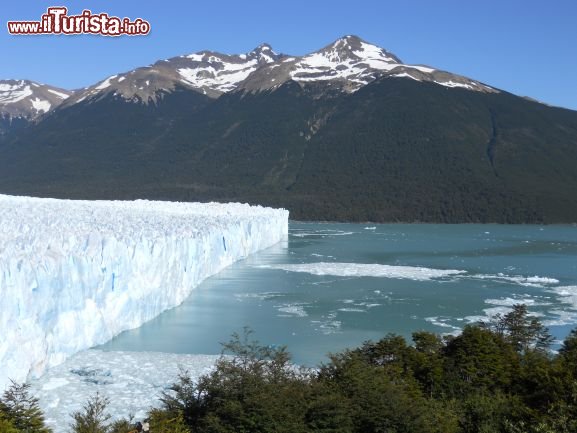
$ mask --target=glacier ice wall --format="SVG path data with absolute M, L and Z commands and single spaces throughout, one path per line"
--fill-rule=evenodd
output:
M 125 330 L 137 327 L 168 309 L 181 303 L 201 281 L 243 257 L 274 244 L 288 235 L 288 211 L 240 204 L 154 202 L 141 200 L 128 202 L 112 201 L 77 201 L 6 196 L 0 194 L 0 391 L 5 388 L 9 378 L 18 381 L 41 374 L 47 367 L 57 365 L 76 352 L 105 342 Z

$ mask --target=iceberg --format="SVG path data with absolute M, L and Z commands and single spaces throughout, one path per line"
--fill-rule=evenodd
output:
M 236 261 L 285 239 L 288 234 L 288 211 L 241 204 L 159 202 L 142 200 L 132 201 L 76 201 L 0 195 L 0 392 L 8 385 L 10 379 L 20 382 L 41 375 L 47 368 L 60 364 L 72 354 L 107 341 L 123 331 L 137 327 L 165 311 L 182 303 L 200 282 Z

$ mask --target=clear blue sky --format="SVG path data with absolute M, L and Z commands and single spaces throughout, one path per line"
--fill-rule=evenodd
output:
M 520 95 L 526 95 L 554 105 L 577 109 L 577 0 L 491 0 L 479 1 L 457 0 L 425 0 L 301 1 L 233 1 L 165 0 L 161 1 L 111 0 L 77 0 L 71 1 L 19 0 L 3 2 L 0 12 L 2 27 L 0 34 L 0 78 L 26 78 L 70 89 L 87 86 L 110 75 L 152 63 L 156 60 L 207 49 L 229 53 L 245 53 L 264 41 L 270 43 L 277 52 L 299 55 L 314 51 L 345 34 L 355 34 L 394 53 L 407 63 L 425 64 L 465 75 Z M 100 36 L 10 36 L 6 29 L 6 20 L 38 20 L 48 6 L 68 6 L 70 13 L 78 13 L 85 9 L 123 17 L 148 19 L 153 27 L 149 36 L 111 38 Z

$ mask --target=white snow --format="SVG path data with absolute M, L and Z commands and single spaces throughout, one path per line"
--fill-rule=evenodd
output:
M 186 371 L 194 379 L 210 372 L 219 356 L 215 355 L 191 355 L 145 352 L 108 352 L 97 350 L 88 350 L 74 355 L 62 364 L 51 369 L 40 378 L 30 381 L 31 392 L 39 398 L 39 404 L 45 414 L 47 425 L 53 429 L 54 433 L 68 433 L 71 420 L 70 414 L 81 409 L 88 399 L 97 393 L 110 399 L 108 410 L 114 420 L 135 415 L 135 421 L 142 421 L 151 407 L 158 406 L 161 392 L 177 381 L 179 373 Z
M 431 73 L 435 71 L 435 69 L 423 66 L 413 65 L 409 65 L 406 67 L 409 67 L 413 69 L 416 69 L 422 72 L 429 73 Z
M 127 78 L 123 76 L 119 78 L 118 81 L 119 83 L 125 80 Z
M 361 42 L 361 50 L 353 52 L 358 56 L 363 59 L 368 60 L 377 60 L 384 61 L 390 63 L 396 63 L 395 59 L 391 57 L 387 56 L 386 52 L 384 50 L 377 46 L 363 42 Z
M 199 62 L 202 61 L 202 60 L 205 55 L 204 53 L 196 53 L 186 56 L 186 58 Z
M 197 88 L 202 88 L 206 87 L 223 92 L 227 92 L 235 89 L 239 83 L 248 77 L 257 68 L 258 64 L 257 60 L 253 59 L 252 60 L 238 63 L 229 62 L 219 59 L 212 55 L 209 59 L 209 65 L 202 67 L 198 66 L 191 68 L 179 68 L 177 71 L 184 82 Z
M 117 76 L 118 75 L 114 75 L 109 77 L 103 81 L 97 86 L 93 89 L 98 90 L 103 90 L 107 88 L 111 85 L 111 80 L 115 79 Z
M 0 84 L 0 104 L 10 104 L 18 102 L 32 95 L 33 95 L 33 91 L 29 85 L 25 85 L 25 81 L 21 81 L 18 85 Z
M 327 275 L 343 277 L 374 277 L 383 278 L 406 279 L 421 281 L 453 276 L 464 273 L 466 271 L 456 270 L 445 270 L 420 267 L 406 266 L 399 266 L 376 264 L 350 263 L 339 263 L 320 262 L 316 263 L 294 264 L 286 264 L 264 265 L 258 267 L 263 268 L 283 270 L 290 272 L 302 272 L 320 276 Z
M 35 98 L 30 100 L 31 103 L 34 109 L 38 112 L 43 111 L 41 112 L 45 113 L 49 111 L 51 107 L 51 103 L 50 102 L 46 100 L 42 100 L 39 98 Z
M 19 81 L 21 82 L 17 85 L 13 85 L 6 83 L 0 83 L 0 92 L 8 92 L 16 90 L 21 89 L 24 84 L 24 81 Z
M 351 91 L 355 91 L 374 80 L 383 73 L 391 73 L 391 76 L 404 77 L 419 80 L 406 72 L 393 73 L 397 68 L 412 69 L 431 74 L 435 69 L 423 66 L 402 64 L 380 47 L 361 41 L 361 49 L 351 50 L 346 37 L 334 43 L 331 50 L 325 50 L 305 56 L 298 61 L 290 73 L 291 78 L 296 81 L 306 82 L 323 81 L 339 79 L 349 81 L 352 86 Z M 350 49 L 340 54 L 339 49 L 346 47 Z
M 469 84 L 461 83 L 450 80 L 448 81 L 435 81 L 435 83 L 442 85 L 442 86 L 454 88 L 455 87 L 459 87 L 471 90 L 471 89 L 475 88 Z
M 129 202 L 54 200 L 0 195 L 0 330 L 0 391 L 6 386 L 9 377 L 18 381 L 41 374 L 48 367 L 57 365 L 76 352 L 105 342 L 122 331 L 137 327 L 164 311 L 181 303 L 201 281 L 247 255 L 272 245 L 288 235 L 288 211 L 239 204 L 154 202 L 141 200 Z
M 409 78 L 417 81 L 421 81 L 419 79 L 405 72 L 401 73 L 393 74 L 389 75 L 392 77 L 396 77 Z
M 47 91 L 53 94 L 54 94 L 62 99 L 66 99 L 70 96 L 69 95 L 52 89 L 47 89 Z

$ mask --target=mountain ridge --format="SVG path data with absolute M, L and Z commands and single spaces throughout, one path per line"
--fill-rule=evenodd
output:
M 231 89 L 215 97 L 173 78 L 174 89 L 144 103 L 115 94 L 114 78 L 97 84 L 97 96 L 61 105 L 0 144 L 0 192 L 61 198 L 128 199 L 142 198 L 183 201 L 239 201 L 288 208 L 293 219 L 347 221 L 416 222 L 577 223 L 577 112 L 542 104 L 499 90 L 454 86 L 454 75 L 443 86 L 435 80 L 441 72 L 412 67 L 411 74 L 425 74 L 429 79 L 408 78 L 397 57 L 379 48 L 368 50 L 361 40 L 340 39 L 308 57 L 294 58 L 272 52 L 271 46 L 261 45 L 260 55 L 271 51 L 257 68 L 258 56 L 217 57 L 209 51 L 189 55 L 174 71 L 195 61 L 204 70 L 227 73 L 198 77 L 206 87 L 206 79 Z M 251 74 L 264 74 L 262 89 L 250 89 L 254 75 L 234 85 L 228 73 L 235 73 L 234 67 L 225 68 L 224 62 L 238 65 L 236 72 L 257 67 Z
M 137 68 L 127 72 L 114 74 L 86 88 L 66 92 L 69 96 L 63 106 L 68 106 L 86 100 L 97 100 L 110 92 L 130 102 L 154 103 L 164 95 L 173 91 L 179 84 L 214 98 L 231 91 L 260 91 L 273 89 L 290 80 L 302 83 L 322 81 L 330 82 L 337 90 L 351 92 L 382 76 L 401 77 L 421 81 L 429 81 L 449 87 L 461 87 L 476 91 L 491 92 L 500 90 L 469 78 L 423 65 L 407 65 L 392 53 L 353 35 L 346 35 L 318 50 L 302 56 L 294 56 L 276 53 L 268 43 L 264 43 L 245 54 L 224 54 L 208 50 L 157 61 L 150 65 Z M 0 115 L 10 109 L 0 99 Z M 60 105 L 51 103 L 45 111 Z

